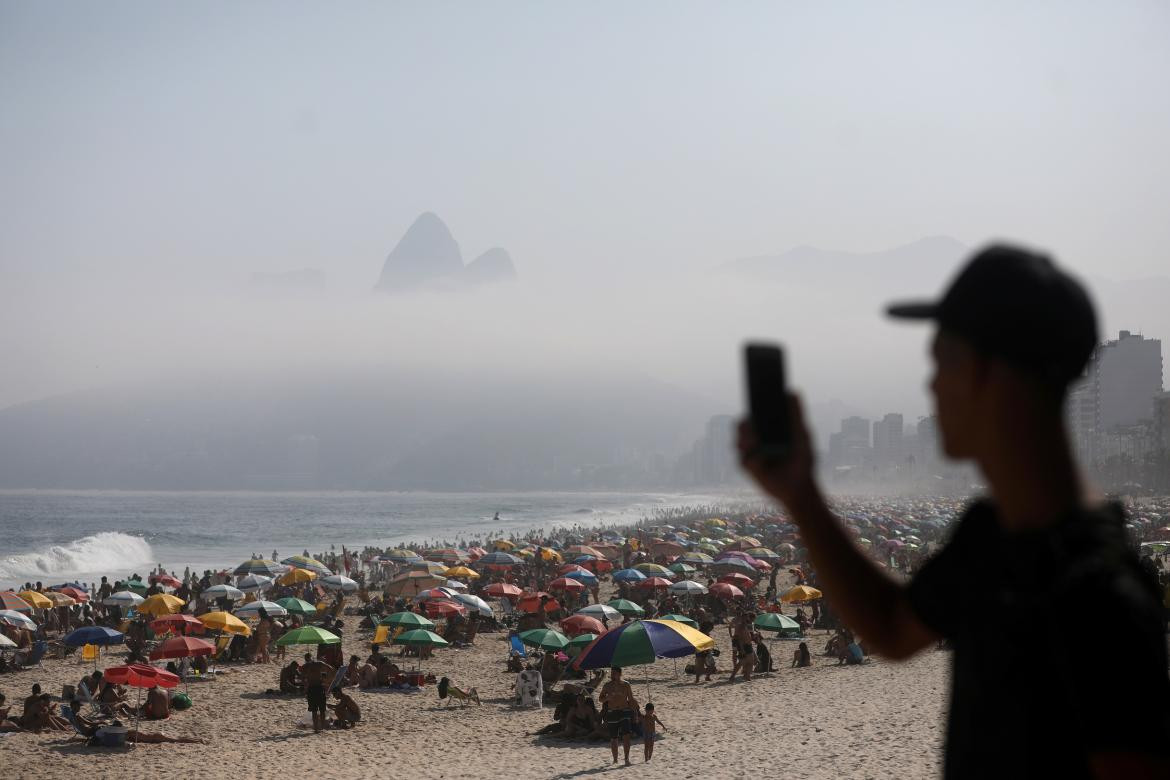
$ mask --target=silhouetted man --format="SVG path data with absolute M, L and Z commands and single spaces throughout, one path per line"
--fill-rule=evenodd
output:
M 1069 385 L 1081 375 L 1097 342 L 1096 316 L 1084 289 L 1046 258 L 1011 247 L 993 246 L 973 257 L 938 303 L 892 306 L 891 316 L 931 319 L 939 326 L 930 349 L 936 369 L 931 382 L 944 454 L 975 461 L 988 483 L 991 494 L 968 507 L 946 547 L 905 586 L 894 582 L 854 546 L 815 483 L 811 448 L 798 397 L 789 398 L 795 434 L 791 457 L 771 463 L 753 454 L 754 436 L 749 420 L 741 424 L 739 444 L 744 466 L 765 490 L 785 504 L 798 524 L 823 587 L 844 621 L 882 654 L 901 660 L 945 637 L 954 647 L 945 777 L 1145 778 L 1170 776 L 1170 696 L 1164 628 L 1156 592 L 1125 540 L 1120 509 L 1088 504 L 1064 426 L 1063 405 Z M 1105 622 L 1094 628 L 1085 621 L 1099 618 Z

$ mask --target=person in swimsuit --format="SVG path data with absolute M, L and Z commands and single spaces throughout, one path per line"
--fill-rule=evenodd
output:
M 644 741 L 644 761 L 648 762 L 652 757 L 657 726 L 661 726 L 663 731 L 668 730 L 657 716 L 655 711 L 655 707 L 653 703 L 646 703 L 645 710 L 642 720 L 642 725 Z
M 640 708 L 638 703 L 634 697 L 632 687 L 622 679 L 622 669 L 616 666 L 611 668 L 610 680 L 603 686 L 599 698 L 606 712 L 605 720 L 609 728 L 613 764 L 618 761 L 618 742 L 620 737 L 623 745 L 625 765 L 630 765 L 629 755 L 631 735 L 633 730 L 633 718 Z

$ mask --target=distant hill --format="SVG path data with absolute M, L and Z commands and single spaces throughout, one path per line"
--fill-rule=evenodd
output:
M 387 292 L 403 292 L 424 288 L 430 289 L 463 288 L 498 282 L 514 280 L 517 275 L 511 257 L 504 249 L 496 248 L 489 250 L 465 267 L 460 248 L 445 223 L 435 213 L 427 212 L 418 217 L 386 258 L 376 289 Z

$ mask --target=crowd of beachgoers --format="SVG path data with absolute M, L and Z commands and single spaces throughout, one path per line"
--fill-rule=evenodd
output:
M 642 690 L 618 670 L 637 673 L 667 659 L 689 690 L 825 665 L 863 666 L 870 662 L 865 640 L 840 623 L 805 554 L 796 526 L 772 509 L 698 507 L 655 516 L 630 527 L 555 529 L 505 537 L 492 531 L 464 543 L 351 548 L 344 544 L 283 556 L 246 550 L 247 559 L 222 570 L 110 573 L 98 582 L 32 583 L 0 593 L 0 690 L 11 698 L 0 702 L 0 750 L 10 749 L 16 739 L 54 737 L 90 749 L 138 742 L 216 742 L 215 721 L 198 718 L 200 708 L 236 708 L 218 696 L 225 680 L 246 678 L 249 689 L 238 695 L 287 705 L 284 731 L 348 731 L 380 722 L 382 703 L 366 693 L 437 691 L 437 701 L 464 707 L 493 702 L 513 712 L 548 706 L 551 719 L 526 731 L 537 741 L 609 744 L 614 762 L 629 763 L 631 739 L 647 761 L 671 718 L 661 707 L 687 695 L 679 689 Z M 908 577 L 943 541 L 965 503 L 951 498 L 885 499 L 841 499 L 834 506 L 857 542 L 896 577 Z M 1154 500 L 1127 508 L 1133 543 L 1170 598 L 1170 582 L 1163 567 L 1170 544 L 1170 502 Z M 488 668 L 508 681 L 506 688 L 481 680 Z M 402 729 L 393 716 L 380 726 Z M 143 722 L 169 728 L 151 732 Z

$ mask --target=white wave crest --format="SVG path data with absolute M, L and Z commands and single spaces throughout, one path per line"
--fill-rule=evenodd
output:
M 118 577 L 125 576 L 130 569 L 153 561 L 152 548 L 144 538 L 117 532 L 102 532 L 75 540 L 63 545 L 54 545 L 40 551 L 21 554 L 0 558 L 0 579 L 19 578 L 33 578 L 40 579 L 54 575 L 63 575 L 101 573 Z

